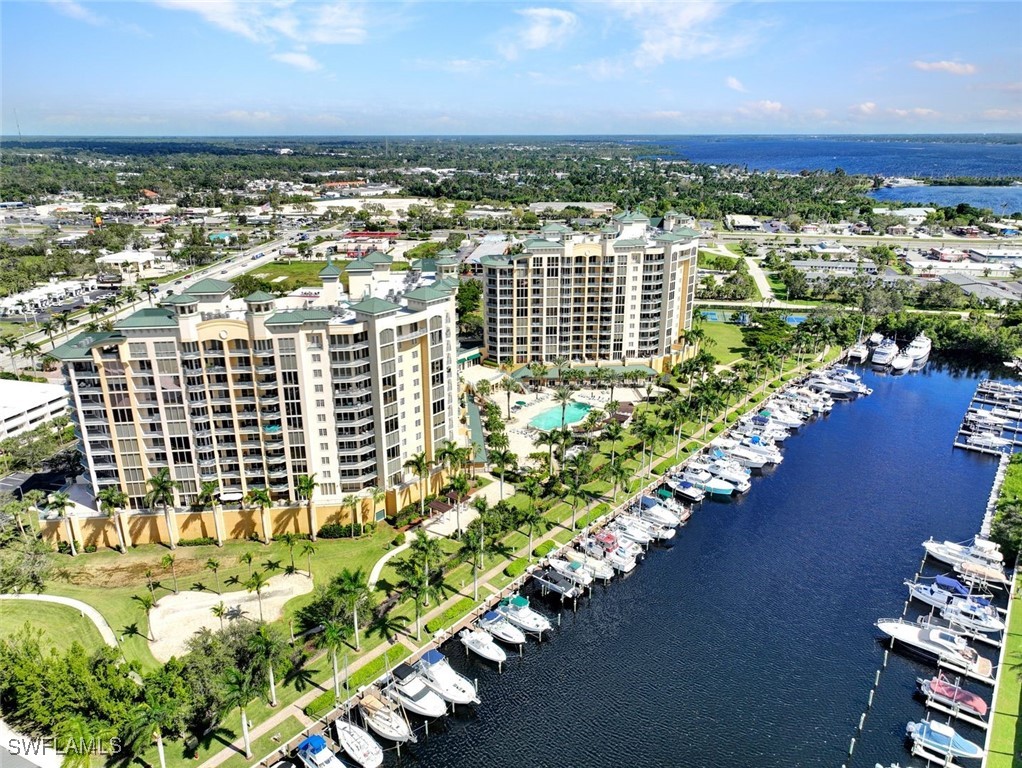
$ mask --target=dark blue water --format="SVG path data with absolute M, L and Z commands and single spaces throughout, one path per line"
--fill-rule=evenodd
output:
M 977 532 L 995 469 L 993 459 L 951 449 L 952 440 L 978 379 L 937 368 L 897 378 L 864 374 L 875 395 L 843 405 L 786 441 L 784 464 L 754 482 L 751 492 L 737 503 L 703 503 L 669 549 L 654 550 L 633 574 L 598 589 L 574 611 L 566 610 L 549 643 L 527 645 L 524 658 L 511 657 L 501 675 L 484 662 L 465 658 L 460 643 L 444 646 L 456 667 L 479 680 L 482 706 L 434 725 L 433 736 L 404 755 L 406 764 L 445 766 L 662 766 L 666 768 L 840 766 L 883 654 L 873 622 L 880 617 L 900 615 L 905 596 L 904 579 L 911 578 L 921 560 L 921 542 L 930 535 L 960 540 Z M 923 716 L 923 707 L 911 698 L 915 677 L 932 671 L 929 666 L 893 656 L 851 765 L 872 767 L 876 761 L 908 760 L 901 735 L 906 721 Z M 557 604 L 543 603 L 552 616 Z
M 870 196 L 880 201 L 893 201 L 941 207 L 953 207 L 961 203 L 967 203 L 975 207 L 989 209 L 997 215 L 1003 216 L 1022 210 L 1022 186 L 993 187 L 975 186 L 913 186 L 907 187 L 882 188 L 870 193 Z
M 701 163 L 747 166 L 750 170 L 792 172 L 841 168 L 849 174 L 942 178 L 950 176 L 968 176 L 987 177 L 1022 176 L 1022 137 L 1016 134 L 1002 137 L 957 137 L 949 141 L 947 137 L 833 136 L 706 136 L 645 138 L 634 141 L 668 148 L 676 158 Z M 670 155 L 661 152 L 660 156 L 669 159 Z

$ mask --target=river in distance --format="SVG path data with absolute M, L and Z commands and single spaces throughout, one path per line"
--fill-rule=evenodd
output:
M 931 364 L 921 372 L 895 377 L 863 372 L 873 396 L 842 404 L 786 441 L 783 464 L 755 479 L 748 495 L 731 503 L 704 502 L 669 547 L 655 547 L 633 573 L 597 588 L 572 611 L 527 589 L 536 607 L 562 620 L 545 643 L 529 642 L 522 658 L 511 654 L 501 675 L 487 662 L 467 657 L 457 640 L 442 647 L 458 670 L 477 680 L 482 704 L 432 724 L 431 735 L 398 756 L 390 752 L 387 764 L 476 768 L 481 764 L 511 768 L 653 766 L 668 768 L 783 768 L 842 765 L 884 651 L 874 621 L 901 614 L 906 592 L 902 583 L 918 570 L 925 538 L 963 540 L 977 533 L 996 467 L 996 460 L 950 447 L 980 375 Z M 923 706 L 912 698 L 915 677 L 933 673 L 928 665 L 895 654 L 882 676 L 875 703 L 849 766 L 872 768 L 876 761 L 911 764 L 902 738 L 906 721 L 923 717 Z M 974 685 L 988 700 L 991 691 Z

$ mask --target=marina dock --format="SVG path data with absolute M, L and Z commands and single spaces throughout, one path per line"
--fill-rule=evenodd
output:
M 985 380 L 979 383 L 953 442 L 953 447 L 989 455 L 1003 456 L 1012 454 L 1022 447 L 1022 386 L 1006 384 L 991 380 Z

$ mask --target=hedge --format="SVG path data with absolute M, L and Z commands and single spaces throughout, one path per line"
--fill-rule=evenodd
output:
M 608 512 L 610 508 L 608 504 L 604 503 L 600 503 L 578 520 L 577 524 L 581 529 L 587 526 L 593 521 L 597 519 Z
M 542 558 L 548 555 L 558 547 L 557 543 L 553 541 L 546 541 L 534 549 L 533 553 L 535 557 Z
M 517 558 L 505 567 L 504 572 L 507 576 L 513 579 L 523 575 L 529 564 L 528 558 Z
M 178 546 L 187 547 L 192 547 L 212 545 L 217 543 L 216 539 L 211 537 L 196 537 L 198 538 L 184 539 L 179 539 L 177 543 Z
M 425 626 L 427 631 L 432 634 L 451 625 L 461 618 L 473 609 L 475 605 L 475 600 L 466 597 L 461 599 L 452 606 L 444 611 L 440 616 L 434 618 L 427 622 Z
M 401 643 L 397 643 L 389 648 L 385 653 L 371 661 L 353 673 L 350 677 L 348 683 L 349 690 L 353 692 L 359 688 L 377 679 L 388 667 L 393 667 L 410 654 L 411 650 Z M 335 705 L 332 677 L 323 682 L 331 689 L 317 697 L 304 708 L 305 713 L 309 718 L 318 719 L 332 710 Z M 327 662 L 329 668 L 329 658 Z

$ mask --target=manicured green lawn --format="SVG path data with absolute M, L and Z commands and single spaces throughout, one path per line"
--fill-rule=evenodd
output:
M 748 350 L 742 339 L 740 326 L 735 324 L 716 322 L 704 322 L 700 327 L 706 332 L 708 340 L 712 338 L 713 344 L 707 344 L 705 348 L 716 357 L 721 364 L 728 364 L 741 359 Z
M 281 748 L 289 739 L 303 730 L 303 725 L 295 716 L 289 716 L 275 728 L 273 732 L 264 735 L 252 741 L 251 746 L 253 755 L 253 759 L 248 759 L 242 753 L 237 753 L 222 764 L 223 768 L 246 768 L 255 761 L 260 759 Z M 273 764 L 273 760 L 267 764 Z
M 27 622 L 35 630 L 40 630 L 42 634 L 40 640 L 42 648 L 52 647 L 61 652 L 65 651 L 76 641 L 88 651 L 97 649 L 103 645 L 103 641 L 95 625 L 73 608 L 67 606 L 43 602 L 15 600 L 0 600 L 0 637 L 6 637 L 20 631 Z
M 326 261 L 293 261 L 289 264 L 285 262 L 275 262 L 255 268 L 246 274 L 273 282 L 280 277 L 284 277 L 299 287 L 318 287 L 323 285 L 318 273 L 326 266 Z M 337 259 L 332 262 L 342 270 L 341 282 L 347 289 L 347 275 L 343 272 L 344 268 L 351 261 L 346 259 Z
M 1009 768 L 1019 765 L 1018 757 L 1022 752 L 1022 726 L 1019 716 L 1022 711 L 1022 681 L 1020 681 L 1018 665 L 1022 662 L 1022 597 L 1016 597 L 1013 602 L 1011 620 L 1007 637 L 1007 647 L 1005 655 L 1006 668 L 1000 671 L 1000 680 L 997 699 L 994 706 L 993 725 L 989 755 L 986 764 L 987 768 Z

